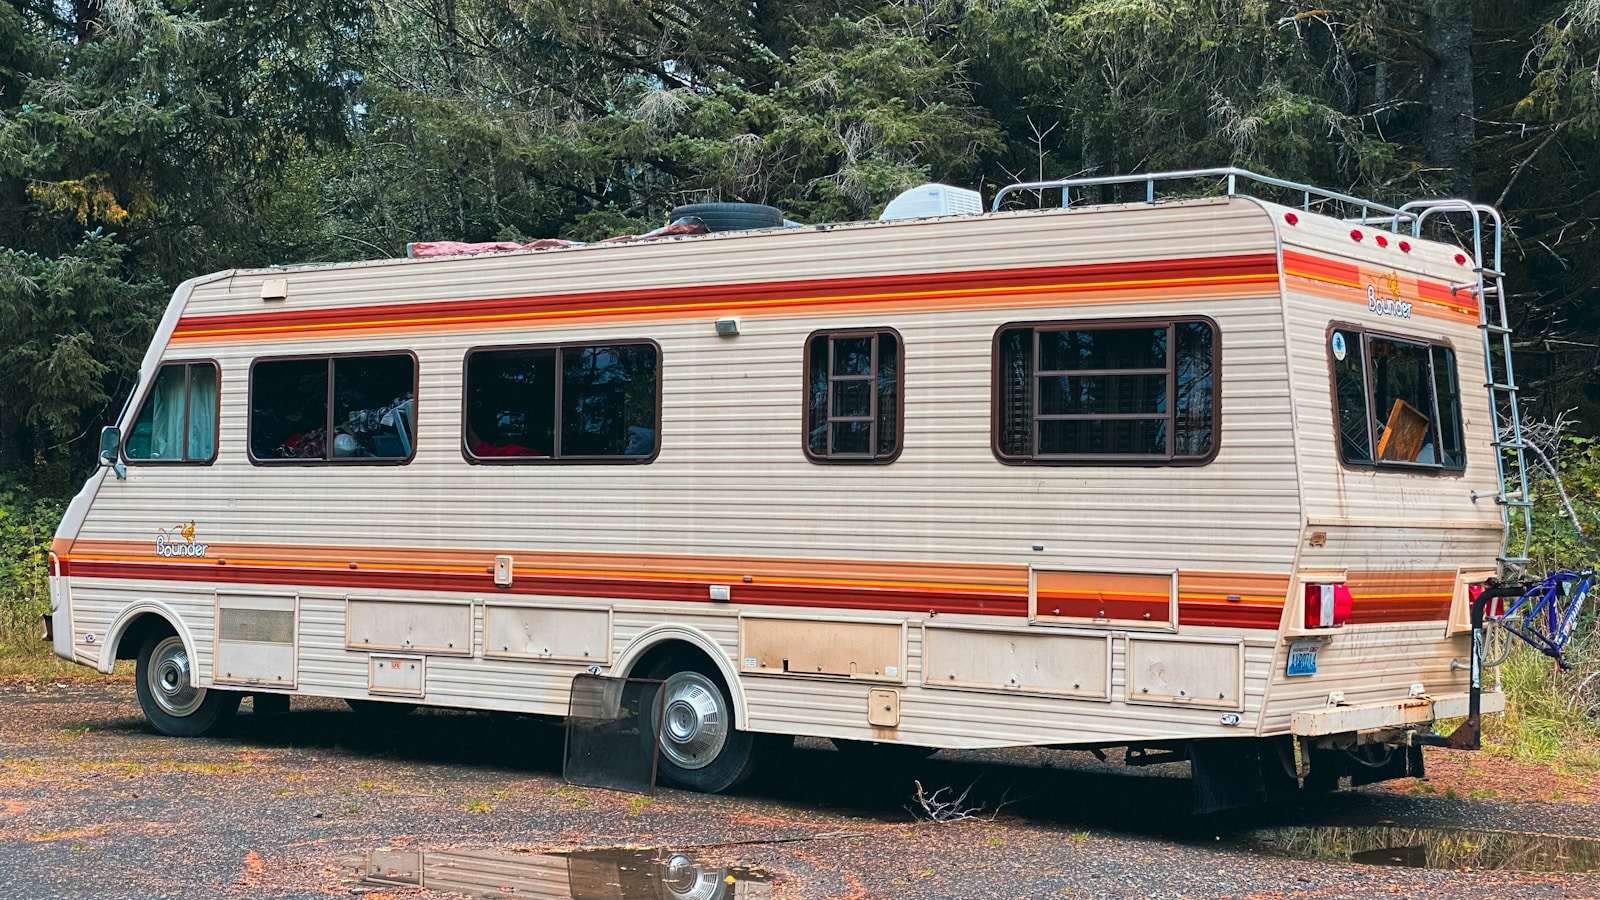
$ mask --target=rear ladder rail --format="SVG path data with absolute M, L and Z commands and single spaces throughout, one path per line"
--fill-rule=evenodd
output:
M 1531 529 L 1531 503 L 1527 465 L 1527 447 L 1521 421 L 1517 382 L 1514 375 L 1511 334 L 1502 263 L 1504 223 L 1496 207 L 1463 200 L 1412 201 L 1399 208 L 1410 216 L 1413 235 L 1421 238 L 1425 222 L 1434 215 L 1470 218 L 1475 280 L 1451 286 L 1452 292 L 1470 290 L 1478 303 L 1488 391 L 1495 429 L 1494 445 L 1498 484 L 1495 502 L 1501 507 L 1503 528 L 1502 549 L 1499 561 L 1504 576 L 1518 575 L 1527 563 Z M 1513 554 L 1514 525 L 1521 520 L 1521 548 Z M 1486 249 L 1493 258 L 1486 261 Z

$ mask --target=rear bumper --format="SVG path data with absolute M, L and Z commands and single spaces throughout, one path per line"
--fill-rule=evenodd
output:
M 1465 717 L 1468 713 L 1469 695 L 1464 692 L 1433 697 L 1421 697 L 1378 703 L 1339 706 L 1294 713 L 1291 720 L 1291 734 L 1304 737 L 1323 737 L 1340 734 L 1429 724 L 1439 719 Z M 1481 714 L 1502 713 L 1505 708 L 1504 692 L 1484 690 L 1481 695 Z

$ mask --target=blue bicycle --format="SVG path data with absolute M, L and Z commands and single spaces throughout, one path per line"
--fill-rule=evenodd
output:
M 1552 658 L 1564 669 L 1562 654 L 1574 631 L 1582 608 L 1595 580 L 1595 568 L 1589 567 L 1577 572 L 1556 572 L 1536 583 L 1530 583 L 1526 590 L 1497 612 L 1492 610 L 1486 618 L 1481 666 L 1492 667 L 1502 664 L 1510 655 L 1513 636 Z

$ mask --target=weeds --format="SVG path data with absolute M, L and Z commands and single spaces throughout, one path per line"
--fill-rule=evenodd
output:
M 17 649 L 39 645 L 42 632 L 40 617 L 49 611 L 49 592 L 45 554 L 48 550 L 63 508 L 58 500 L 36 497 L 24 487 L 0 484 L 0 655 L 9 655 Z
M 1486 724 L 1491 752 L 1520 761 L 1583 768 L 1600 767 L 1600 677 L 1600 637 L 1591 618 L 1574 635 L 1567 654 L 1569 669 L 1563 673 L 1553 661 L 1529 647 L 1517 647 L 1497 671 L 1508 700 L 1504 715 L 1489 718 Z

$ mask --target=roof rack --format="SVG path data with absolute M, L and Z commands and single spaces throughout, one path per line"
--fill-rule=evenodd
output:
M 1075 188 L 1136 184 L 1145 184 L 1145 202 L 1155 203 L 1157 196 L 1156 184 L 1205 179 L 1225 179 L 1226 196 L 1255 195 L 1239 189 L 1241 181 L 1301 194 L 1300 207 L 1309 212 L 1324 205 L 1337 204 L 1359 211 L 1358 215 L 1343 217 L 1348 221 L 1373 226 L 1386 226 L 1398 233 L 1402 223 L 1412 223 L 1417 217 L 1414 212 L 1365 199 L 1300 183 L 1262 175 L 1234 167 L 1219 167 L 1143 174 L 1076 178 L 1016 183 L 1000 189 L 994 197 L 992 209 L 998 211 L 1004 198 L 1010 194 L 1027 191 L 1061 190 L 1063 208 L 1071 206 L 1071 191 Z

